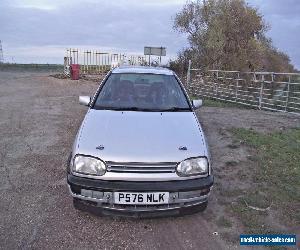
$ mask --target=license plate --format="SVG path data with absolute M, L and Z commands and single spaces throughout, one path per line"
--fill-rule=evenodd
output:
M 139 205 L 146 204 L 167 204 L 169 200 L 169 193 L 167 192 L 162 192 L 142 193 L 122 192 L 115 192 L 114 195 L 114 200 L 115 204 L 135 204 L 133 205 L 141 204 Z

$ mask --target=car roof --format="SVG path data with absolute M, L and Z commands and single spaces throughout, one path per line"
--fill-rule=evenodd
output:
M 170 75 L 174 75 L 174 73 L 173 71 L 166 68 L 159 67 L 141 66 L 121 66 L 112 70 L 112 73 L 142 73 L 155 74 Z

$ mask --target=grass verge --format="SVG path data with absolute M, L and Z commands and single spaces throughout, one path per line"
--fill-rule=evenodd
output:
M 236 103 L 223 101 L 210 98 L 202 98 L 203 102 L 203 106 L 212 107 L 221 107 L 219 108 L 231 107 L 240 108 L 249 109 L 249 107 L 248 106 Z M 193 97 L 192 99 L 198 99 L 197 97 Z
M 18 71 L 24 71 L 28 70 L 33 71 L 63 71 L 63 65 L 57 64 L 26 64 L 2 63 L 4 64 L 0 64 L 0 72 L 1 70 Z
M 253 186 L 237 199 L 231 206 L 232 211 L 238 215 L 245 228 L 248 233 L 274 233 L 279 230 L 267 224 L 274 219 L 278 220 L 286 226 L 296 225 L 300 225 L 300 128 L 269 134 L 262 134 L 248 129 L 238 128 L 231 131 L 236 139 L 249 146 L 255 149 L 257 153 L 256 162 L 253 167 L 253 175 L 252 180 Z M 253 207 L 262 209 L 260 210 L 253 209 Z

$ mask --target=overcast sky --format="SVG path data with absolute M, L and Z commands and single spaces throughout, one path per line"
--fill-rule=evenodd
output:
M 169 57 L 175 57 L 177 52 L 187 45 L 186 37 L 172 30 L 173 18 L 186 1 L 182 0 L 80 0 L 0 0 L 0 40 L 2 40 L 5 61 L 29 63 L 62 63 L 65 49 L 69 47 L 88 49 L 96 48 L 106 52 L 118 52 L 143 53 L 144 45 L 167 47 L 167 53 Z M 272 26 L 268 34 L 273 40 L 275 46 L 287 53 L 291 58 L 296 67 L 300 70 L 300 0 L 248 0 L 250 5 L 257 6 L 267 22 Z

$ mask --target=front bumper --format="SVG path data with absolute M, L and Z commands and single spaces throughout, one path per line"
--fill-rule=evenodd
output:
M 77 200 L 81 202 L 86 209 L 92 212 L 109 215 L 141 217 L 152 217 L 183 214 L 187 211 L 193 212 L 192 208 L 196 208 L 206 203 L 210 191 L 213 184 L 213 175 L 203 178 L 178 181 L 148 182 L 116 181 L 110 181 L 98 180 L 74 176 L 69 173 L 67 179 L 71 195 Z M 113 196 L 115 191 L 134 192 L 169 192 L 170 196 L 168 204 L 154 205 L 126 205 L 114 204 L 114 198 Z

